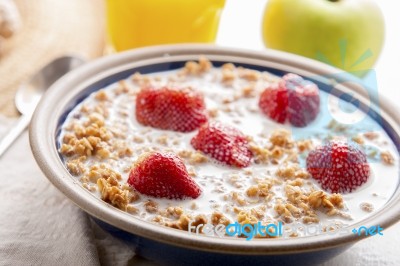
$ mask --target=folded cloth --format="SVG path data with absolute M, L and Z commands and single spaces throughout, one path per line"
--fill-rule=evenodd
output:
M 144 266 L 156 266 L 159 264 L 156 264 L 140 257 L 136 256 L 132 247 L 120 240 L 112 236 L 108 233 L 103 230 L 92 220 L 92 227 L 95 239 L 94 240 L 98 249 L 99 258 L 101 265 L 121 265 Z
M 7 152 L 0 159 L 0 193 L 1 197 L 0 204 L 0 265 L 99 265 L 99 262 L 96 245 L 93 239 L 93 234 L 88 216 L 63 195 L 46 180 L 37 165 L 30 150 L 26 131 Z M 4 118 L 0 123 L 2 131 L 9 127 L 4 127 Z

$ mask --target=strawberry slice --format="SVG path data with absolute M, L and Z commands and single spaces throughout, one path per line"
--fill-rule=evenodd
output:
M 283 77 L 286 87 L 288 90 L 288 105 L 287 112 L 289 121 L 293 126 L 300 127 L 304 127 L 313 121 L 317 116 L 319 112 L 320 101 L 319 92 L 317 85 L 310 81 L 306 80 L 299 76 L 294 74 L 288 74 Z
M 319 112 L 320 101 L 319 92 L 317 85 L 295 74 L 290 73 L 285 75 L 279 83 L 265 89 L 261 95 L 259 101 L 259 107 L 263 113 L 272 119 L 280 123 L 285 123 L 287 119 L 293 126 L 300 127 L 304 127 L 316 119 Z
M 246 136 L 241 132 L 235 128 L 230 126 L 224 125 L 218 122 L 210 122 L 210 123 L 203 125 L 199 130 L 197 135 L 192 138 L 191 144 L 194 148 L 207 154 L 218 161 L 232 166 L 241 167 L 246 167 L 250 165 L 250 161 L 252 157 L 252 154 L 248 146 L 248 141 Z
M 129 175 L 128 184 L 134 188 L 139 192 L 146 195 L 159 198 L 178 199 L 191 198 L 195 199 L 201 195 L 201 189 L 189 175 L 187 170 L 183 162 L 179 157 L 172 153 L 165 153 L 153 152 L 155 153 L 146 154 L 139 158 L 131 170 Z
M 366 155 L 356 143 L 337 140 L 329 142 L 326 144 L 317 148 L 310 152 L 306 160 L 308 173 L 321 184 L 322 188 L 330 192 L 335 193 L 339 192 L 341 193 L 350 192 L 357 188 L 366 182 L 370 175 L 370 167 L 367 161 Z
M 160 88 L 148 87 L 144 87 L 138 94 L 136 98 L 136 120 L 143 125 L 161 129 L 183 132 L 189 132 L 198 128 L 207 121 L 206 109 L 203 95 L 196 91 L 190 88 L 176 88 L 164 87 Z
M 264 90 L 260 97 L 259 106 L 263 113 L 275 121 L 279 123 L 285 123 L 287 117 L 288 97 L 288 93 L 286 88 L 278 85 L 273 86 L 268 88 Z

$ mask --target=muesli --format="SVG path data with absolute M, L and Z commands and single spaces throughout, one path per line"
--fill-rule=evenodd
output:
M 206 224 L 227 226 L 231 224 L 249 225 L 290 224 L 324 224 L 323 231 L 332 230 L 332 225 L 352 224 L 376 211 L 389 199 L 397 184 L 398 166 L 398 155 L 392 142 L 383 130 L 351 132 L 333 119 L 325 124 L 326 133 L 312 132 L 300 138 L 294 135 L 294 128 L 305 130 L 325 112 L 319 97 L 324 94 L 315 84 L 293 74 L 281 77 L 228 63 L 216 68 L 203 56 L 197 61 L 189 61 L 182 69 L 144 75 L 137 73 L 90 95 L 73 109 L 64 123 L 59 137 L 60 153 L 68 170 L 87 189 L 106 202 L 143 220 L 186 231 L 196 231 L 196 226 Z M 300 232 L 291 232 L 290 237 L 305 235 Z

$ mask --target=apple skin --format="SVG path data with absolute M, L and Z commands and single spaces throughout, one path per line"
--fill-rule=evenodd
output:
M 346 71 L 356 73 L 362 73 L 371 69 L 378 58 L 382 48 L 384 39 L 384 19 L 379 7 L 372 0 L 269 0 L 265 8 L 262 26 L 263 39 L 266 46 L 270 48 L 286 51 L 322 61 L 340 68 Z

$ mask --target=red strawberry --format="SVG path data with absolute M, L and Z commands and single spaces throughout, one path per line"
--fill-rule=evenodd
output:
M 319 103 L 320 105 L 319 91 L 318 87 L 314 83 L 310 82 L 295 74 L 286 74 L 278 84 L 265 89 L 263 93 L 260 95 L 259 106 L 263 113 L 274 120 L 280 123 L 284 123 L 288 119 L 293 126 L 300 127 L 306 126 L 316 118 L 319 112 Z
M 194 198 L 200 197 L 201 189 L 189 175 L 183 162 L 179 157 L 172 153 L 164 153 L 154 152 L 143 156 L 136 162 L 129 175 L 128 184 L 133 187 L 139 192 L 146 195 L 161 198 L 175 199 Z
M 189 132 L 198 128 L 207 121 L 204 99 L 202 94 L 189 88 L 177 88 L 161 87 L 163 88 L 146 87 L 139 92 L 136 99 L 136 117 L 139 123 L 156 128 L 184 132 Z
M 194 148 L 201 151 L 222 163 L 233 166 L 240 167 L 245 167 L 249 166 L 252 154 L 248 146 L 248 140 L 244 134 L 235 128 L 216 122 L 211 122 L 200 127 L 198 134 L 192 138 L 191 143 Z
M 259 106 L 263 113 L 272 119 L 280 123 L 284 123 L 286 121 L 287 117 L 288 96 L 287 89 L 278 85 L 275 85 L 264 90 L 260 97 Z
M 357 188 L 367 181 L 370 175 L 370 168 L 365 154 L 356 143 L 335 140 L 317 148 L 310 152 L 307 158 L 307 169 L 314 179 L 315 179 L 321 184 L 322 188 L 330 192 L 334 193 L 341 192 L 339 193 L 350 192 Z
M 288 97 L 288 107 L 287 112 L 290 123 L 294 126 L 299 127 L 304 127 L 313 121 L 317 116 L 319 112 L 320 101 L 319 92 L 317 85 L 310 81 L 305 80 L 301 77 L 297 75 L 293 74 L 288 74 L 283 77 L 286 84 L 286 88 L 287 88 L 289 92 Z

